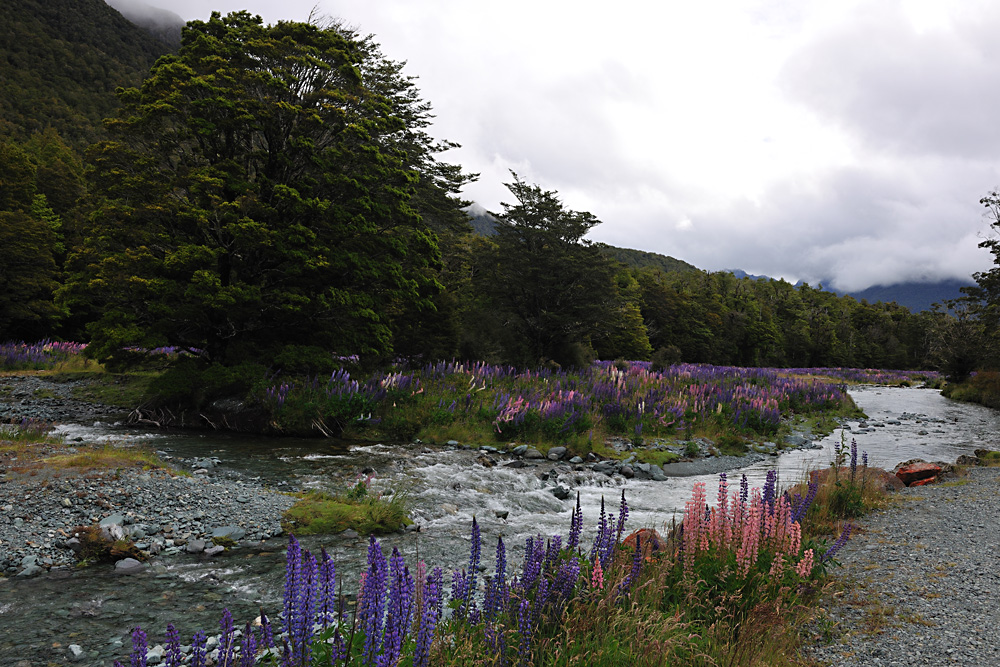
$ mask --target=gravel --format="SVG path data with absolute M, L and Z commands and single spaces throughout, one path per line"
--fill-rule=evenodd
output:
M 1000 528 L 1000 469 L 972 468 L 967 477 L 956 482 L 903 489 L 892 507 L 864 518 L 839 557 L 844 567 L 832 571 L 843 590 L 826 602 L 809 628 L 814 640 L 802 652 L 820 663 L 842 666 L 901 665 L 1000 665 L 1000 612 L 996 599 L 1000 590 L 997 545 Z
M 76 560 L 68 542 L 73 527 L 102 523 L 119 525 L 144 550 L 154 555 L 201 554 L 203 549 L 191 550 L 192 543 L 212 547 L 212 536 L 227 527 L 239 528 L 239 542 L 256 543 L 280 536 L 280 515 L 294 502 L 294 498 L 240 479 L 224 479 L 203 473 L 189 476 L 173 476 L 164 471 L 142 471 L 137 469 L 107 470 L 82 473 L 47 469 L 18 471 L 15 461 L 6 460 L 7 468 L 0 464 L 0 574 L 27 576 L 53 568 L 68 567 Z

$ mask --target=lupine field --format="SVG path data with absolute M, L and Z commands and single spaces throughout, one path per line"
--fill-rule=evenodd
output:
M 516 440 L 570 442 L 617 435 L 641 443 L 643 439 L 687 435 L 697 430 L 710 434 L 731 433 L 750 437 L 775 435 L 784 417 L 841 410 L 850 405 L 845 383 L 895 384 L 927 378 L 934 374 L 850 369 L 768 369 L 679 364 L 656 372 L 648 362 L 602 362 L 574 371 L 540 369 L 524 371 L 515 368 L 478 363 L 439 362 L 414 369 L 401 367 L 359 380 L 343 368 L 324 381 L 280 381 L 263 391 L 259 400 L 271 414 L 278 428 L 301 433 L 317 428 L 351 434 L 374 433 L 390 439 L 406 439 L 432 426 L 439 435 L 490 437 L 504 441 Z
M 714 507 L 709 505 L 704 483 L 696 483 L 682 522 L 665 536 L 646 528 L 625 538 L 629 512 L 624 490 L 616 514 L 602 510 L 589 548 L 584 548 L 582 512 L 578 501 L 567 535 L 527 538 L 520 567 L 509 567 L 502 537 L 496 539 L 492 568 L 482 568 L 485 544 L 473 518 L 468 566 L 449 575 L 420 561 L 411 569 L 396 550 L 387 555 L 373 536 L 369 543 L 367 563 L 354 603 L 349 606 L 337 579 L 336 567 L 325 551 L 315 556 L 302 548 L 293 536 L 289 537 L 283 607 L 273 620 L 265 614 L 238 633 L 228 609 L 223 612 L 217 650 L 207 652 L 204 632 L 194 635 L 186 652 L 173 625 L 166 629 L 164 664 L 170 667 L 281 665 L 356 665 L 367 667 L 447 665 L 652 664 L 712 664 L 721 650 L 747 650 L 739 644 L 741 628 L 767 609 L 791 608 L 800 597 L 810 595 L 850 533 L 850 524 L 828 548 L 803 533 L 801 523 L 817 496 L 819 477 L 815 473 L 802 494 L 778 493 L 773 472 L 762 489 L 749 489 L 745 476 L 737 488 L 730 488 L 726 475 L 720 474 Z M 131 666 L 144 665 L 150 644 L 143 629 L 134 629 Z M 851 485 L 863 478 L 864 470 L 843 481 Z M 852 472 L 857 470 L 857 450 L 852 448 Z

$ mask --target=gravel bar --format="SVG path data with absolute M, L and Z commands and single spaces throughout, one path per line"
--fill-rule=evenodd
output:
M 839 557 L 843 567 L 831 572 L 843 585 L 843 590 L 826 602 L 809 628 L 814 640 L 802 652 L 820 663 L 840 666 L 967 665 L 1000 665 L 1000 572 L 997 547 L 1000 536 L 1000 468 L 972 468 L 967 477 L 949 483 L 902 489 L 891 507 L 864 518 Z

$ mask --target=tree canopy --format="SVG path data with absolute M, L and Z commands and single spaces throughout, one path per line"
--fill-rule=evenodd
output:
M 410 204 L 420 175 L 406 163 L 405 124 L 392 100 L 364 81 L 364 52 L 360 44 L 336 29 L 291 21 L 265 27 L 260 18 L 241 12 L 187 24 L 178 55 L 161 57 L 142 86 L 121 92 L 122 111 L 108 125 L 113 138 L 93 146 L 88 156 L 94 166 L 93 190 L 98 198 L 84 245 L 75 257 L 70 295 L 94 303 L 102 317 L 89 328 L 97 355 L 109 359 L 124 346 L 173 345 L 198 351 L 214 361 L 246 358 L 288 345 L 318 345 L 335 352 L 381 354 L 391 350 L 388 310 L 399 299 L 427 308 L 439 284 L 425 269 L 439 262 L 436 238 Z

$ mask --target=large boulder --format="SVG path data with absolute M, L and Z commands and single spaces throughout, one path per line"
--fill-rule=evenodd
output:
M 896 471 L 896 475 L 906 486 L 910 486 L 926 484 L 931 478 L 935 478 L 943 472 L 942 466 L 933 463 L 921 462 L 915 462 L 901 465 Z

